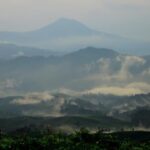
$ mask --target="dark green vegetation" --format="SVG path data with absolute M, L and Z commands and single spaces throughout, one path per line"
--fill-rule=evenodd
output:
M 63 128 L 63 130 L 67 131 L 71 129 L 78 129 L 82 127 L 90 128 L 91 130 L 99 127 L 102 128 L 116 129 L 116 128 L 120 129 L 123 127 L 128 127 L 132 128 L 132 127 L 129 123 L 108 117 L 104 116 L 64 116 L 62 117 L 21 117 L 0 119 L 0 129 L 3 131 L 13 131 L 17 130 L 21 128 L 29 128 L 33 126 L 39 129 L 44 127 L 51 126 L 57 128 L 55 129 Z
M 139 125 L 137 124 L 144 123 L 145 126 L 148 127 L 150 126 L 150 109 L 146 109 L 142 108 L 140 109 L 133 112 L 135 113 L 132 113 L 131 119 L 132 117 L 132 122 L 134 122 L 134 124 Z
M 52 130 L 34 131 L 21 130 L 14 133 L 5 134 L 1 133 L 0 138 L 0 149 L 3 150 L 56 150 L 150 150 L 150 132 L 124 132 L 112 133 L 106 134 L 99 130 L 95 133 L 91 133 L 86 129 L 83 128 L 79 130 L 81 131 L 77 131 L 73 133 L 69 134 L 58 132 Z
M 16 96 L 10 97 L 0 98 L 0 128 L 4 131 L 10 131 L 15 130 L 19 128 L 27 127 L 31 125 L 39 126 L 43 125 L 45 126 L 50 125 L 57 128 L 68 127 L 72 129 L 75 129 L 83 127 L 89 128 L 90 130 L 94 129 L 98 127 L 102 127 L 113 129 L 127 128 L 131 129 L 133 127 L 137 127 L 150 128 L 149 114 L 150 116 L 150 106 L 149 108 L 150 100 L 150 94 L 144 94 L 132 96 L 118 96 L 97 94 L 88 94 L 84 95 L 72 96 L 64 94 L 52 94 L 46 93 L 48 94 L 21 96 Z

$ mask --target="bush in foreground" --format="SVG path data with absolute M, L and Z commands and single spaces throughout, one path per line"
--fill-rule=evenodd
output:
M 131 134 L 139 134 L 135 132 L 130 132 L 127 137 L 127 133 L 125 133 L 126 137 L 125 139 L 121 138 L 121 137 L 123 133 L 107 134 L 103 133 L 99 131 L 95 133 L 91 134 L 88 130 L 84 129 L 81 129 L 81 130 L 71 134 L 60 133 L 46 132 L 32 132 L 16 133 L 15 135 L 9 134 L 1 134 L 0 137 L 0 150 L 150 150 L 150 139 L 146 140 L 142 140 L 141 136 L 139 141 L 135 140 L 131 138 Z

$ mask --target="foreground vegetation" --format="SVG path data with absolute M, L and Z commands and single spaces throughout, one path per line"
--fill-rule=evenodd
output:
M 103 133 L 100 131 L 95 132 L 97 133 L 91 133 L 90 134 L 88 130 L 82 128 L 80 131 L 74 131 L 76 132 L 70 134 L 58 132 L 53 132 L 49 130 L 43 131 L 31 131 L 33 132 L 22 130 L 18 131 L 14 133 L 11 133 L 7 134 L 1 133 L 0 138 L 0 150 L 150 150 L 150 133 L 148 132 L 129 132 L 107 133 Z

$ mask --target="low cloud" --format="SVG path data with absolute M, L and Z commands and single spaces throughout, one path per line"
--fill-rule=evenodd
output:
M 150 84 L 149 83 L 141 82 L 134 82 L 129 84 L 128 83 L 127 88 L 131 88 L 138 89 L 142 92 L 140 93 L 149 93 L 150 91 Z
M 125 88 L 117 87 L 98 87 L 93 89 L 92 89 L 85 92 L 85 93 L 98 94 L 109 94 L 121 96 L 128 95 L 132 95 L 139 94 L 143 91 L 138 90 L 140 89 L 129 88 L 123 87 Z
M 105 83 L 105 84 L 109 83 L 109 86 L 112 83 L 114 83 L 114 81 L 118 83 L 128 83 L 128 81 L 133 80 L 133 81 L 139 76 L 143 77 L 142 76 L 142 74 L 136 74 L 136 77 L 132 72 L 132 67 L 137 67 L 141 66 L 145 64 L 145 60 L 143 58 L 135 56 L 118 56 L 115 61 L 119 67 L 115 70 L 116 69 L 112 69 L 113 65 L 113 60 L 106 58 L 101 58 L 95 65 L 96 67 L 98 64 L 99 68 L 97 68 L 99 71 L 100 72 L 96 73 L 91 74 L 82 80 L 97 82 L 95 83 Z M 88 70 L 92 69 L 92 68 L 94 65 L 91 66 L 88 66 Z M 150 72 L 145 72 L 145 74 L 148 73 Z
M 0 88 L 3 89 L 12 89 L 18 87 L 21 82 L 14 79 L 9 78 L 11 79 L 7 79 L 5 80 L 0 82 Z
M 21 99 L 16 99 L 11 102 L 11 103 L 21 105 L 36 104 L 40 104 L 38 103 L 50 101 L 54 98 L 53 97 L 49 92 L 38 92 L 40 93 L 36 92 L 34 93 L 32 93 L 25 95 L 25 97 Z
M 24 52 L 20 51 L 19 52 L 13 55 L 12 58 L 21 57 L 19 56 L 24 56 Z
M 150 68 L 149 68 L 145 70 L 144 70 L 142 74 L 142 75 L 146 76 L 150 76 Z
M 143 58 L 135 56 L 128 56 L 124 57 L 117 57 L 117 59 L 121 64 L 122 65 L 121 68 L 116 76 L 117 79 L 120 80 L 128 80 L 132 78 L 133 78 L 133 76 L 130 70 L 132 66 L 133 67 L 134 65 L 134 67 L 138 65 L 143 65 L 145 64 L 145 60 Z

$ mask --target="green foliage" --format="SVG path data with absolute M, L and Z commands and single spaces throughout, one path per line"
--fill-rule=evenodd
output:
M 99 131 L 95 133 L 90 133 L 87 129 L 83 128 L 80 129 L 80 130 L 70 134 L 58 132 L 37 132 L 36 134 L 32 132 L 27 133 L 27 132 L 19 134 L 17 133 L 14 135 L 8 134 L 10 135 L 1 135 L 0 140 L 0 150 L 150 150 L 150 140 L 142 141 L 138 141 L 138 142 L 131 140 L 133 139 L 128 140 L 119 138 L 119 134 L 118 132 L 118 136 L 115 134 L 106 134 Z

